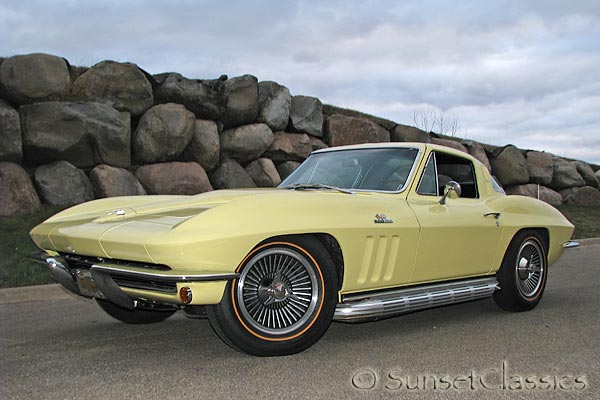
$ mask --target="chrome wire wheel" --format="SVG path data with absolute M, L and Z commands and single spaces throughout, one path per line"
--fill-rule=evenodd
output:
M 206 306 L 207 316 L 216 334 L 231 347 L 239 351 L 258 356 L 280 356 L 294 354 L 304 350 L 316 343 L 326 332 L 331 323 L 337 303 L 338 281 L 338 272 L 328 250 L 318 237 L 306 235 L 292 235 L 273 238 L 256 246 L 242 261 L 236 271 L 240 275 L 228 283 L 222 300 L 218 304 Z
M 524 297 L 529 298 L 536 296 L 542 286 L 545 269 L 545 260 L 544 253 L 539 243 L 532 239 L 524 241 L 519 249 L 516 261 L 516 280 L 517 286 L 520 292 Z
M 323 289 L 318 278 L 315 268 L 305 255 L 291 248 L 283 247 L 270 247 L 256 254 L 247 262 L 238 279 L 236 289 L 236 301 L 243 318 L 255 332 L 272 336 L 286 335 L 304 326 L 313 316 L 315 311 L 320 305 Z

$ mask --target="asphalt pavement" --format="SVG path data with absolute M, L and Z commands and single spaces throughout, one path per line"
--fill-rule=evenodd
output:
M 334 323 L 316 346 L 298 355 L 274 358 L 257 358 L 239 353 L 229 348 L 213 333 L 207 320 L 193 320 L 179 314 L 162 323 L 143 326 L 125 325 L 104 314 L 94 302 L 72 297 L 54 288 L 46 287 L 47 294 L 31 297 L 0 290 L 0 399 L 252 399 L 295 399 L 448 398 L 487 399 L 513 398 L 542 399 L 600 399 L 600 245 L 590 245 L 568 251 L 550 270 L 549 281 L 542 301 L 534 311 L 515 314 L 500 310 L 491 299 L 425 311 L 372 323 L 354 325 Z

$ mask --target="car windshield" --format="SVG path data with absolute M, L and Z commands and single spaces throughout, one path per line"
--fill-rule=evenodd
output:
M 300 189 L 328 189 L 335 188 L 349 190 L 379 191 L 398 192 L 404 189 L 416 159 L 418 152 L 417 148 L 373 148 L 371 149 L 362 149 L 331 151 L 313 154 L 286 179 L 278 186 L 279 188 Z

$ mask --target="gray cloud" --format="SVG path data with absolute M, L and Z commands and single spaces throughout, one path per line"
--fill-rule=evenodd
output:
M 215 77 L 225 73 L 232 76 L 250 72 L 263 80 L 275 80 L 288 86 L 293 93 L 311 95 L 337 105 L 356 108 L 408 124 L 412 110 L 420 106 L 436 107 L 459 118 L 464 134 L 471 138 L 495 144 L 513 143 L 519 146 L 540 149 L 600 164 L 600 3 L 596 1 L 554 1 L 534 2 L 510 1 L 479 2 L 411 1 L 396 2 L 382 1 L 126 1 L 31 1 L 7 0 L 0 4 L 0 56 L 40 51 L 62 55 L 74 64 L 91 65 L 104 59 L 135 62 L 150 72 L 178 71 L 190 77 Z

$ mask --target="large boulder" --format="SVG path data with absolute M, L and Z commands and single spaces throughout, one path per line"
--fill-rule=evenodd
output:
M 391 142 L 415 142 L 430 143 L 431 141 L 430 137 L 428 133 L 418 128 L 412 126 L 397 124 L 391 131 Z
M 526 161 L 530 178 L 530 182 L 545 185 L 549 185 L 552 181 L 554 170 L 554 165 L 552 157 L 549 153 L 534 151 L 529 151 L 526 155 L 527 157 Z
M 555 207 L 562 205 L 563 201 L 561 194 L 547 187 L 536 184 L 526 184 L 522 185 L 512 186 L 505 189 L 506 193 L 510 195 L 519 195 L 526 196 L 534 198 L 539 198 L 539 200 L 543 201 Z
M 281 181 L 279 174 L 272 160 L 265 158 L 260 158 L 247 165 L 245 169 L 258 187 L 276 187 Z
M 142 186 L 132 173 L 125 169 L 114 167 L 103 164 L 95 167 L 90 173 L 90 179 L 96 198 L 102 198 L 124 196 L 145 195 L 146 193 Z
M 68 65 L 65 59 L 51 55 L 39 53 L 24 55 L 18 55 L 5 59 L 0 66 L 0 94 L 14 104 L 20 105 L 43 101 L 63 99 L 70 89 L 71 82 Z
M 264 81 L 259 83 L 259 109 L 257 121 L 267 124 L 273 131 L 277 131 L 284 130 L 288 124 L 291 105 L 291 96 L 289 90 L 283 86 L 271 81 Z
M 230 158 L 235 160 L 242 164 L 245 164 L 260 157 L 271 145 L 273 141 L 273 133 L 269 127 L 265 124 L 260 123 L 258 124 L 247 125 L 223 131 L 220 137 L 220 148 L 223 159 Z
M 42 198 L 44 203 L 61 206 L 71 206 L 94 199 L 94 192 L 90 181 L 83 171 L 77 168 L 67 161 L 57 161 L 53 163 L 40 166 L 34 171 L 34 180 L 39 193 Z
M 558 157 L 553 160 L 553 177 L 551 182 L 548 186 L 553 189 L 558 191 L 569 188 L 585 186 L 585 182 L 577 170 L 576 166 L 571 163 Z
M 320 150 L 321 149 L 328 148 L 328 145 L 320 139 L 312 136 L 309 136 L 309 140 L 312 148 L 312 151 Z
M 597 188 L 589 186 L 585 186 L 581 187 L 575 187 L 571 188 L 561 191 L 561 194 L 564 199 L 565 203 L 572 204 L 577 206 L 590 207 L 600 207 L 600 192 Z
M 593 169 L 591 167 L 588 163 L 581 161 L 574 161 L 573 163 L 581 177 L 582 177 L 584 181 L 586 186 L 589 186 L 597 188 L 599 187 L 599 181 L 594 173 Z
M 110 61 L 102 61 L 89 69 L 73 82 L 72 93 L 75 99 L 82 101 L 100 102 L 111 106 L 121 111 L 126 111 L 136 116 L 141 115 L 154 104 L 152 86 L 144 74 L 135 64 Z
M 174 160 L 181 155 L 190 142 L 193 134 L 196 119 L 193 113 L 189 111 L 182 105 L 178 104 L 169 103 L 154 106 L 143 115 L 134 134 L 133 145 L 134 160 L 140 164 L 147 164 Z
M 252 188 L 257 186 L 252 178 L 244 168 L 240 164 L 233 160 L 227 159 L 211 174 L 211 182 L 216 189 Z
M 498 148 L 492 153 L 493 157 L 489 160 L 492 167 L 493 174 L 505 188 L 506 187 L 516 185 L 525 184 L 529 182 L 529 174 L 526 161 L 519 149 L 511 145 L 509 145 L 502 148 Z
M 280 164 L 276 167 L 282 181 L 286 179 L 295 169 L 299 167 L 301 163 L 294 161 L 287 161 Z
M 69 69 L 71 81 L 73 82 L 82 75 L 88 70 L 89 70 L 89 67 L 81 66 L 76 66 L 70 65 Z
M 142 166 L 137 169 L 134 176 L 139 180 L 149 195 L 150 194 L 193 195 L 206 192 L 213 190 L 206 173 L 200 165 L 194 162 L 171 162 L 167 163 L 161 163 Z
M 461 151 L 468 154 L 469 153 L 466 147 L 462 144 L 460 142 L 448 139 L 445 139 L 433 137 L 431 139 L 431 143 L 448 147 Z
M 388 131 L 379 125 L 367 119 L 343 116 L 344 115 L 335 114 L 328 117 L 325 124 L 325 137 L 328 144 L 333 147 L 345 145 L 367 143 L 390 142 L 390 135 Z
M 0 216 L 9 216 L 22 213 L 31 213 L 37 211 L 40 205 L 40 201 L 30 178 L 26 171 L 20 165 L 10 162 L 0 162 Z
M 282 132 L 274 132 L 274 139 L 265 156 L 275 161 L 302 161 L 308 157 L 312 151 L 312 146 L 308 135 Z
M 177 103 L 182 104 L 189 110 L 195 114 L 197 118 L 202 119 L 216 120 L 220 118 L 226 110 L 227 102 L 227 97 L 224 82 L 221 80 L 190 80 L 177 73 L 170 73 L 160 77 L 161 84 L 155 89 L 155 101 L 159 103 Z
M 257 78 L 251 75 L 244 75 L 229 79 L 224 82 L 227 99 L 227 103 L 226 110 L 220 118 L 225 129 L 253 123 L 256 119 L 259 107 L 258 92 L 258 82 Z
M 492 155 L 496 152 L 501 150 L 503 148 L 500 146 L 491 145 L 486 143 L 481 143 L 482 146 L 487 153 Z
M 196 120 L 192 136 L 189 144 L 182 155 L 186 161 L 193 161 L 199 163 L 205 170 L 212 171 L 219 165 L 220 141 L 217 125 L 214 121 L 206 120 Z
M 19 110 L 23 142 L 23 150 L 25 157 L 29 162 L 37 165 L 57 160 L 65 160 L 80 168 L 89 168 L 101 163 L 126 168 L 130 166 L 131 160 L 130 152 L 131 138 L 130 115 L 126 112 L 120 112 L 105 104 L 96 103 L 47 102 L 21 106 Z
M 22 157 L 22 140 L 19 115 L 17 111 L 6 102 L 0 98 L 0 161 L 7 161 L 20 162 Z
M 369 120 L 381 126 L 388 131 L 391 131 L 397 124 L 396 122 L 361 112 L 355 110 L 347 109 L 327 104 L 323 104 L 323 115 L 326 120 L 330 115 L 338 114 L 350 117 L 365 119 Z
M 492 170 L 486 151 L 480 143 L 470 140 L 466 140 L 461 143 L 467 148 L 469 154 L 478 160 L 490 171 Z
M 290 117 L 291 128 L 295 131 L 300 132 L 304 132 L 312 136 L 321 137 L 323 136 L 323 115 L 322 104 L 318 98 L 306 96 L 293 96 L 291 100 Z

